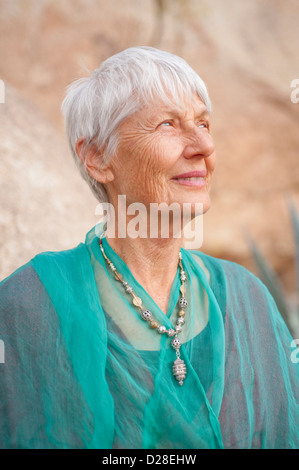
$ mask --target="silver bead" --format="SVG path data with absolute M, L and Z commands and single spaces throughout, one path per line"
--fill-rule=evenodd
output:
M 131 286 L 127 285 L 125 289 L 127 291 L 125 292 L 132 293 L 133 291 L 133 290 Z
M 141 318 L 142 316 L 143 320 L 147 321 L 150 321 L 152 317 L 152 313 L 148 310 L 143 310 L 141 314 Z
M 183 317 L 179 317 L 177 321 L 177 325 L 184 325 L 185 321 Z
M 176 337 L 172 340 L 171 344 L 173 348 L 177 350 L 181 347 L 181 343 L 177 337 Z
M 166 331 L 166 327 L 162 325 L 160 325 L 157 329 L 157 331 L 161 334 L 165 333 Z
M 182 331 L 182 326 L 180 325 L 176 325 L 176 333 L 178 333 Z
M 181 281 L 185 281 L 186 279 L 186 278 L 185 274 L 181 274 L 180 277 Z
M 180 308 L 181 307 L 186 307 L 188 304 L 187 300 L 183 297 L 181 297 L 179 301 Z
M 176 333 L 176 331 L 175 330 L 171 328 L 171 329 L 168 330 L 167 333 L 169 337 L 171 337 L 175 335 Z

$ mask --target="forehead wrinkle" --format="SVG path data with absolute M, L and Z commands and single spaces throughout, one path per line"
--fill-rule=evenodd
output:
M 199 103 L 188 103 L 192 106 L 187 105 L 187 106 L 182 103 L 175 103 L 174 101 L 173 106 L 165 103 L 157 104 L 153 103 L 149 108 L 154 111 L 148 113 L 148 118 L 150 119 L 158 115 L 162 115 L 166 114 L 170 117 L 177 117 L 182 118 L 186 117 L 189 113 L 192 108 L 193 113 L 195 118 L 206 116 L 210 116 L 210 113 L 206 106 L 203 102 Z

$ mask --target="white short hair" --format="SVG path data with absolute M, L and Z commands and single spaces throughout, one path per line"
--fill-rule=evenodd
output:
M 147 103 L 159 98 L 162 102 L 177 101 L 186 95 L 190 97 L 195 94 L 199 96 L 209 111 L 211 111 L 211 104 L 205 84 L 195 71 L 182 58 L 167 52 L 150 47 L 141 46 L 129 48 L 112 56 L 103 62 L 100 67 L 92 72 L 89 77 L 78 79 L 68 87 L 66 96 L 62 104 L 62 112 L 64 116 L 66 131 L 72 153 L 82 176 L 88 183 L 100 203 L 108 201 L 104 186 L 90 176 L 86 169 L 85 162 L 80 160 L 76 153 L 76 141 L 83 136 L 87 145 L 96 145 L 101 157 L 101 163 L 104 167 L 115 154 L 118 143 L 118 130 L 120 123 Z

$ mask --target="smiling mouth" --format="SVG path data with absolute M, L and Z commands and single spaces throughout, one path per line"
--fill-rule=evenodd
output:
M 207 172 L 205 171 L 198 171 L 196 172 L 192 172 L 179 175 L 173 178 L 172 179 L 172 180 L 181 185 L 197 187 L 204 187 L 206 184 L 206 180 Z

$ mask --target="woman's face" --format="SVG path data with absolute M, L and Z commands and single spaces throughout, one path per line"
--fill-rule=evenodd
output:
M 114 178 L 106 187 L 108 192 L 110 202 L 116 204 L 118 195 L 126 195 L 127 205 L 136 202 L 142 203 L 147 207 L 152 203 L 165 203 L 169 205 L 175 202 L 180 204 L 189 203 L 202 203 L 204 212 L 210 207 L 209 189 L 215 164 L 214 144 L 210 132 L 210 116 L 205 104 L 195 95 L 193 100 L 185 99 L 183 108 L 175 103 L 168 105 L 158 101 L 144 107 L 122 123 L 119 134 L 119 144 L 117 152 L 111 163 L 111 168 Z

